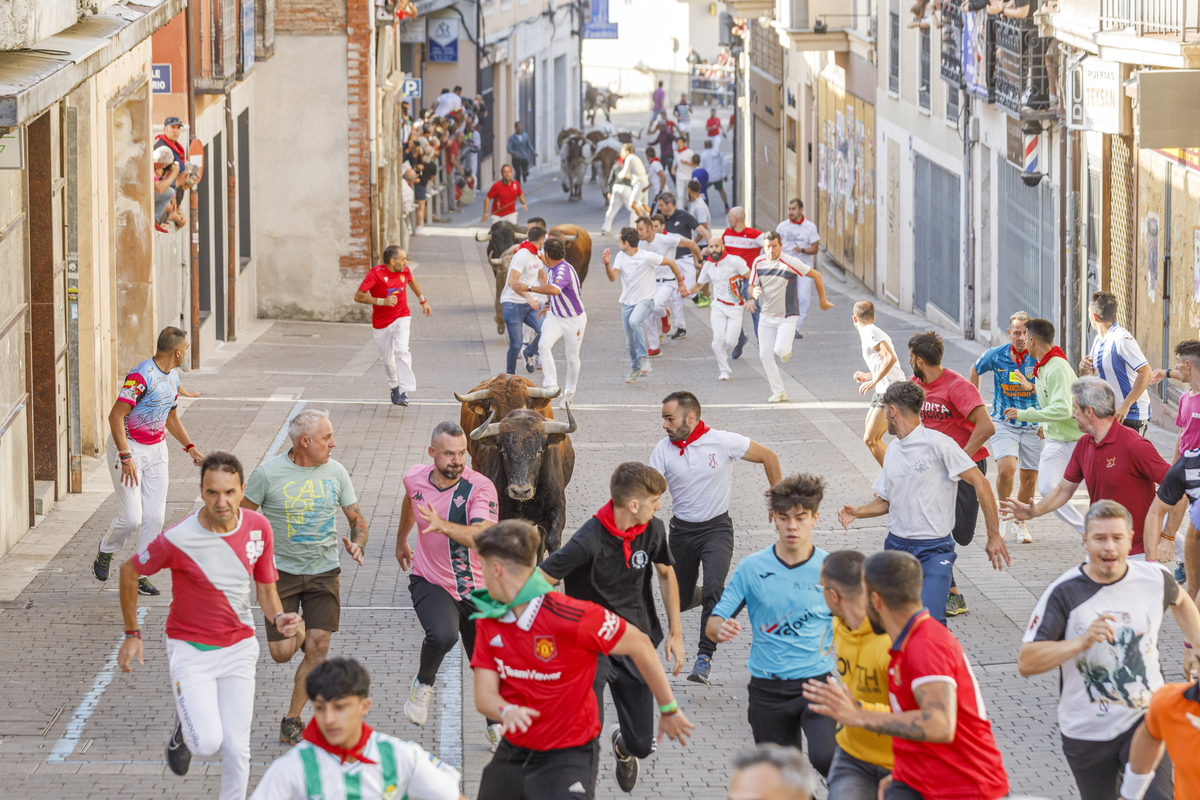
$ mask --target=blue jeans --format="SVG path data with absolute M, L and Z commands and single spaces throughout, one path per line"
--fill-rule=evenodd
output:
M 643 327 L 643 323 L 653 311 L 654 301 L 652 297 L 632 305 L 622 305 L 622 320 L 629 354 L 631 361 L 631 369 L 637 369 L 642 359 L 648 358 L 648 354 Z
M 875 800 L 877 796 L 878 784 L 891 773 L 888 769 L 853 757 L 837 746 L 834 752 L 828 775 L 828 800 Z
M 536 313 L 529 304 L 522 303 L 502 303 L 503 315 L 509 341 L 509 347 L 507 353 L 506 367 L 508 374 L 516 374 L 516 364 L 517 356 L 521 349 L 523 336 L 523 324 L 533 328 L 536 334 L 533 340 L 525 347 L 524 354 L 527 357 L 537 354 L 540 340 L 540 322 Z
M 953 536 L 949 535 L 938 539 L 909 539 L 889 533 L 885 540 L 884 549 L 907 552 L 917 558 L 922 565 L 923 581 L 921 596 L 923 605 L 937 621 L 945 625 L 945 607 L 953 575 L 953 566 L 956 560 L 955 543 Z

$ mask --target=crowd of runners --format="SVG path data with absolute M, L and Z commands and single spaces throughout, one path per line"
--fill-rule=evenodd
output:
M 634 790 L 644 760 L 669 738 L 681 746 L 706 719 L 703 690 L 686 710 L 674 696 L 658 647 L 675 675 L 707 687 L 714 669 L 741 672 L 717 661 L 718 644 L 749 636 L 747 729 L 723 734 L 754 745 L 734 763 L 730 798 L 812 797 L 823 780 L 831 800 L 1000 799 L 1010 787 L 978 682 L 946 619 L 970 610 L 953 572 L 958 550 L 970 546 L 982 521 L 985 552 L 996 570 L 1011 564 L 1009 545 L 1033 541 L 1026 521 L 1052 512 L 1082 535 L 1081 563 L 1045 587 L 1019 647 L 1022 676 L 1060 669 L 1059 721 L 1063 751 L 1084 800 L 1200 797 L 1200 767 L 1188 751 L 1200 742 L 1198 685 L 1164 683 L 1158 634 L 1168 609 L 1183 632 L 1188 676 L 1199 644 L 1200 510 L 1188 506 L 1200 493 L 1200 340 L 1179 343 L 1174 370 L 1152 372 L 1108 292 L 1096 292 L 1088 308 L 1096 342 L 1077 370 L 1066 359 L 1053 323 L 1012 310 L 1005 344 L 983 351 L 966 377 L 942 365 L 945 345 L 936 331 L 918 332 L 906 341 L 910 377 L 869 301 L 855 303 L 850 316 L 867 369 L 846 374 L 869 399 L 862 440 L 880 468 L 870 496 L 835 510 L 840 525 L 886 516 L 886 539 L 828 553 L 813 540 L 827 482 L 816 473 L 783 475 L 778 454 L 744 434 L 707 427 L 696 391 L 671 391 L 661 402 L 662 440 L 611 472 L 608 501 L 539 564 L 539 530 L 521 519 L 499 519 L 497 488 L 469 465 L 467 432 L 450 420 L 430 430 L 428 460 L 408 468 L 395 550 L 424 636 L 403 714 L 415 726 L 426 724 L 443 660 L 461 641 L 474 671 L 474 702 L 494 755 L 482 775 L 478 798 L 546 800 L 593 797 L 604 748 L 623 792 Z M 160 593 L 149 578 L 165 568 L 173 573 L 166 650 L 177 721 L 164 750 L 172 772 L 186 775 L 192 754 L 222 758 L 221 800 L 247 797 L 260 613 L 273 661 L 297 661 L 291 701 L 280 713 L 279 739 L 293 746 L 254 787 L 255 798 L 458 800 L 460 772 L 410 742 L 371 729 L 369 672 L 357 661 L 329 656 L 340 621 L 340 550 L 360 566 L 368 556 L 369 528 L 349 472 L 332 457 L 336 432 L 326 413 L 306 408 L 288 419 L 288 449 L 250 470 L 227 452 L 200 453 L 178 417 L 179 372 L 190 343 L 184 330 L 165 328 L 155 354 L 130 372 L 112 409 L 107 457 L 120 507 L 93 561 L 96 579 L 108 580 L 114 555 L 136 534 L 137 552 L 118 569 L 126 637 L 117 662 L 127 672 L 144 660 L 136 597 Z M 745 345 L 744 314 L 748 305 L 771 404 L 788 401 L 783 372 L 815 291 L 822 311 L 833 307 L 814 261 L 819 239 L 798 198 L 775 230 L 757 231 L 736 206 L 719 232 L 662 191 L 602 253 L 607 279 L 621 282 L 620 307 L 633 383 L 646 377 L 665 344 L 686 337 L 686 301 L 709 305 L 718 380 L 729 380 Z M 581 282 L 543 220 L 533 220 L 511 260 L 501 300 L 511 330 L 507 369 L 514 374 L 527 326 L 526 365 L 570 403 L 577 396 L 586 319 Z M 404 406 L 417 387 L 409 348 L 410 290 L 426 316 L 432 313 L 399 248 L 389 247 L 353 298 L 370 307 L 393 403 Z M 765 509 L 778 539 L 734 564 L 733 481 L 737 461 L 762 465 L 764 499 L 735 498 L 743 508 Z M 168 432 L 199 468 L 201 509 L 164 531 Z M 1148 440 L 1148 386 L 1163 379 L 1184 383 L 1174 458 L 1169 464 Z M 491 213 L 503 221 L 524 197 L 506 173 Z M 561 387 L 550 349 L 564 339 L 567 367 Z M 699 628 L 685 634 L 680 614 L 698 606 Z M 617 711 L 604 736 L 604 688 Z M 1071 501 L 1082 482 L 1090 500 L 1083 514 Z M 990 409 L 979 392 L 989 372 L 994 382 Z M 658 518 L 666 494 L 672 516 Z

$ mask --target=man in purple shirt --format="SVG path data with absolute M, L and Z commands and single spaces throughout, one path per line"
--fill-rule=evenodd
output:
M 656 89 L 652 94 L 653 105 L 651 123 L 664 111 L 665 97 L 665 92 L 663 86 L 663 81 L 659 81 Z
M 539 352 L 544 378 L 543 387 L 553 389 L 558 388 L 557 368 L 551 351 L 553 346 L 561 337 L 564 341 L 567 366 L 561 404 L 573 403 L 580 367 L 580 349 L 587 322 L 587 317 L 581 298 L 579 279 L 573 267 L 565 260 L 565 243 L 551 236 L 545 240 L 543 258 L 546 265 L 547 284 L 528 287 L 527 291 L 548 295 L 549 299 L 542 313 L 547 315 L 542 324 Z

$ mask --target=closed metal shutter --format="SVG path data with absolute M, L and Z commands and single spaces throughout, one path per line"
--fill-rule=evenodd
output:
M 780 221 L 780 209 L 781 171 L 780 162 L 779 131 L 770 124 L 755 116 L 753 137 L 754 167 L 754 193 L 753 220 L 754 226 L 762 230 L 773 230 Z
M 997 155 L 999 241 L 998 246 L 998 321 L 1005 322 L 1014 311 L 1024 310 L 1033 317 L 1055 321 L 1060 283 L 1056 260 L 1058 243 L 1055 233 L 1055 207 L 1053 186 L 1045 179 L 1038 187 L 1030 188 L 1023 183 L 1020 169 L 1010 164 L 1004 154 Z
M 955 321 L 960 319 L 960 286 L 961 282 L 960 179 L 955 175 L 917 154 L 914 166 L 914 305 L 916 310 L 925 312 L 930 304 Z
M 1125 137 L 1115 135 L 1110 137 L 1111 145 L 1110 176 L 1110 206 L 1108 216 L 1110 228 L 1110 264 L 1109 285 L 1118 302 L 1118 323 L 1133 332 L 1134 245 L 1136 236 L 1134 227 L 1135 209 L 1133 156 L 1129 142 Z

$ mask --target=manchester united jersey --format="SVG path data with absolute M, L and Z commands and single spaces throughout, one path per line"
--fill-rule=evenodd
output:
M 180 381 L 177 371 L 163 372 L 153 359 L 147 359 L 136 366 L 128 375 L 119 392 L 117 400 L 126 403 L 132 407 L 125 419 L 126 436 L 141 444 L 151 445 L 162 442 L 165 437 L 165 425 L 169 414 L 176 406 Z
M 511 612 L 499 619 L 478 618 L 472 667 L 497 672 L 500 677 L 500 695 L 507 702 L 540 711 L 527 732 L 512 731 L 504 736 L 512 745 L 539 751 L 562 749 L 583 745 L 600 735 L 600 723 L 593 685 L 599 653 L 608 655 L 625 633 L 627 623 L 621 617 L 595 604 L 552 592 L 532 600 L 519 618 Z

